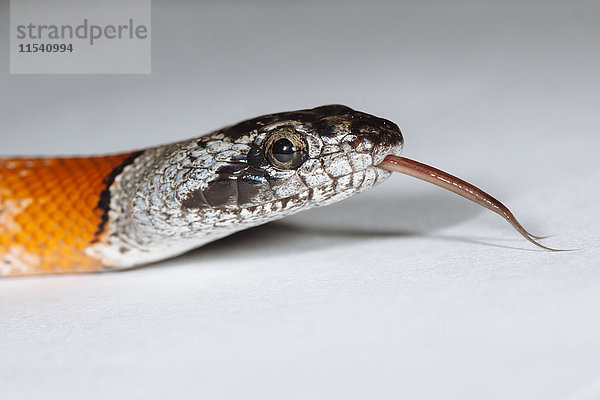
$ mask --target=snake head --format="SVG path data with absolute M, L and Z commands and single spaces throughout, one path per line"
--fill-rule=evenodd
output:
M 237 231 L 284 217 L 302 210 L 339 201 L 378 184 L 390 176 L 390 171 L 377 167 L 387 155 L 399 155 L 404 142 L 398 126 L 389 121 L 339 105 L 329 105 L 311 109 L 265 115 L 230 126 L 200 137 L 145 150 L 115 181 L 111 188 L 110 210 L 107 227 L 111 245 L 99 250 L 106 264 L 128 266 L 156 260 L 181 253 Z
M 391 174 L 387 171 L 374 167 L 388 155 L 399 155 L 402 149 L 403 137 L 397 125 L 390 121 L 357 111 L 341 105 L 329 105 L 311 109 L 266 115 L 239 123 L 198 139 L 196 152 L 205 161 L 196 172 L 188 175 L 192 182 L 184 182 L 179 198 L 183 207 L 190 209 L 204 209 L 208 208 L 253 213 L 257 207 L 268 207 L 275 214 L 280 211 L 292 211 L 307 205 L 322 205 L 341 200 L 381 182 Z

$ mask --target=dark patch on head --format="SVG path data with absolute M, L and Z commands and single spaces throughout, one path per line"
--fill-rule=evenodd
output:
M 145 151 L 139 151 L 133 153 L 121 162 L 122 163 L 115 168 L 103 179 L 104 189 L 100 194 L 98 202 L 96 206 L 102 213 L 100 218 L 100 222 L 92 240 L 92 244 L 99 241 L 99 237 L 104 231 L 109 218 L 108 214 L 110 207 L 110 202 L 111 198 L 110 189 L 116 177 L 123 172 L 124 168 L 133 163 L 137 157 L 138 157 Z
M 238 205 L 237 200 L 238 197 L 236 180 L 225 177 L 220 177 L 216 180 L 209 182 L 207 187 L 201 192 L 209 205 L 214 208 L 224 208 Z
M 216 208 L 224 208 L 232 206 L 242 206 L 253 203 L 265 193 L 262 192 L 267 184 L 264 170 L 245 164 L 235 164 L 233 165 L 224 165 L 217 170 L 218 175 L 217 179 L 208 182 L 208 186 L 203 190 L 198 190 L 190 193 L 188 197 L 181 202 L 182 206 L 189 209 Z
M 238 179 L 237 184 L 238 202 L 239 206 L 243 206 L 254 203 L 264 188 L 262 183 L 254 180 L 243 178 L 245 179 Z
M 272 195 L 266 174 L 265 174 L 264 170 L 250 166 L 249 166 L 245 172 L 237 177 L 238 206 L 246 206 L 257 202 L 257 200 L 264 199 L 266 194 L 270 196 Z

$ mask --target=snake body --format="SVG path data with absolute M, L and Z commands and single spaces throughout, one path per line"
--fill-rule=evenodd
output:
M 300 211 L 342 200 L 384 181 L 392 172 L 376 167 L 389 155 L 400 155 L 404 139 L 397 124 L 338 104 L 309 109 L 265 115 L 221 129 L 200 137 L 138 151 L 101 157 L 51 158 L 0 158 L 0 275 L 18 275 L 96 271 L 129 267 L 157 261 L 180 254 L 241 230 L 275 220 Z

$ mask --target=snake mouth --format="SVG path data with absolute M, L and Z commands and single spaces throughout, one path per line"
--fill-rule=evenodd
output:
M 398 142 L 376 146 L 372 154 L 373 160 L 374 165 L 381 168 L 380 164 L 382 164 L 387 157 L 400 157 L 403 149 L 403 140 Z
M 382 162 L 376 166 L 391 172 L 397 172 L 417 178 L 443 188 L 459 195 L 500 215 L 506 220 L 526 239 L 537 246 L 547 250 L 556 251 L 566 251 L 551 248 L 543 245 L 534 239 L 543 239 L 546 237 L 532 235 L 519 223 L 511 211 L 501 202 L 477 187 L 457 177 L 433 167 L 407 158 L 392 154 L 385 157 Z

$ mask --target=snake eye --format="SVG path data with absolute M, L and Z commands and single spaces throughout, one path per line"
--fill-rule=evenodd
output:
M 291 128 L 281 128 L 272 133 L 265 143 L 264 153 L 270 164 L 279 169 L 289 170 L 298 168 L 308 157 L 308 146 L 306 141 L 301 135 Z

